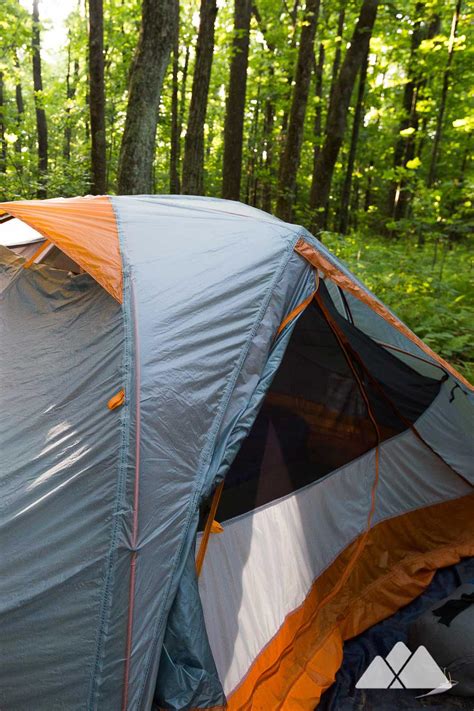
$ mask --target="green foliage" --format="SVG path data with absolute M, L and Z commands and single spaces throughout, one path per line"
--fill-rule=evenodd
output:
M 472 69 L 474 62 L 474 26 L 472 8 L 465 2 L 459 19 L 450 69 L 447 73 L 451 26 L 455 2 L 404 0 L 397 4 L 381 2 L 371 42 L 363 111 L 353 173 L 348 237 L 334 235 L 340 223 L 341 197 L 347 166 L 356 90 L 349 111 L 345 141 L 337 159 L 328 209 L 328 243 L 428 343 L 472 376 L 474 356 L 470 342 L 473 300 L 472 263 L 469 253 L 474 223 L 472 146 L 474 129 Z M 242 200 L 259 207 L 274 207 L 278 188 L 278 162 L 284 143 L 305 1 L 254 0 L 258 11 L 252 16 L 244 125 Z M 67 41 L 55 54 L 42 52 L 43 88 L 41 99 L 47 115 L 49 142 L 48 195 L 71 196 L 90 192 L 90 121 L 88 103 L 88 37 L 87 2 L 79 1 L 67 21 Z M 6 163 L 0 162 L 0 199 L 33 198 L 38 188 L 36 121 L 32 82 L 31 15 L 18 0 L 3 0 L 0 22 L 0 76 L 3 92 L 0 120 Z M 118 161 L 127 107 L 127 86 L 141 21 L 141 0 L 104 0 L 104 46 L 106 97 L 107 179 L 109 193 L 115 192 Z M 321 101 L 317 100 L 313 78 L 307 107 L 294 213 L 296 221 L 309 226 L 313 219 L 309 206 L 315 148 L 323 142 L 335 55 L 339 47 L 344 57 L 360 8 L 360 0 L 347 0 L 344 29 L 340 37 L 337 28 L 340 4 L 322 0 L 315 42 L 316 62 L 321 44 L 325 52 Z M 223 153 L 223 136 L 233 24 L 233 1 L 218 0 L 214 53 L 205 128 L 205 193 L 220 196 Z M 182 154 L 192 84 L 200 0 L 180 0 L 179 105 L 183 106 Z M 167 193 L 169 189 L 172 77 L 170 65 L 164 84 L 161 100 L 154 171 L 155 192 Z M 434 180 L 428 179 L 446 79 L 447 89 L 441 139 Z M 403 94 L 410 81 L 416 84 L 416 120 L 408 116 Z M 407 199 L 403 213 L 395 215 L 388 205 L 394 188 Z M 316 109 L 322 110 L 322 133 L 314 135 Z M 16 93 L 20 85 L 25 111 L 19 114 Z M 393 160 L 400 145 L 406 154 L 401 161 Z M 185 87 L 183 77 L 186 55 L 189 60 Z M 423 36 L 417 47 L 413 40 L 417 30 Z M 269 107 L 272 115 L 271 127 L 265 124 Z M 70 132 L 70 158 L 66 148 Z
M 472 382 L 474 381 L 474 344 L 472 336 L 474 304 L 474 257 L 467 244 L 452 244 L 446 239 L 435 237 L 427 240 L 422 247 L 407 238 L 389 242 L 384 238 L 356 233 L 344 238 L 334 233 L 324 233 L 325 243 L 337 256 L 344 260 L 351 270 L 419 336 L 436 352 L 453 364 Z

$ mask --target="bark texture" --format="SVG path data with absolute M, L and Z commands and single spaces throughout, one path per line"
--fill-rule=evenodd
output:
M 92 194 L 106 194 L 106 148 L 105 125 L 105 94 L 104 71 L 103 24 L 103 0 L 89 0 L 89 94 L 91 141 L 91 163 L 92 179 L 91 190 Z
M 320 5 L 320 0 L 307 0 L 301 37 L 295 76 L 288 128 L 285 145 L 280 164 L 278 194 L 276 212 L 279 217 L 287 221 L 291 221 L 296 190 L 296 179 L 300 158 L 304 124 L 313 62 L 313 47 Z
M 314 210 L 314 227 L 324 228 L 330 189 L 335 165 L 343 140 L 346 127 L 348 109 L 357 74 L 367 53 L 378 7 L 378 0 L 363 0 L 357 24 L 354 31 L 349 48 L 343 60 L 332 98 L 329 105 L 324 144 L 318 157 L 312 189 L 312 206 Z
M 275 120 L 274 81 L 274 67 L 271 63 L 268 69 L 269 77 L 267 94 L 265 98 L 263 114 L 262 141 L 262 152 L 261 157 L 263 172 L 261 194 L 261 205 L 262 209 L 268 212 L 272 212 L 273 182 L 273 175 L 274 171 L 273 162 L 273 132 Z M 268 35 L 267 28 L 263 21 L 255 2 L 252 7 L 252 11 L 261 31 L 264 36 L 269 51 L 274 55 L 276 50 L 275 46 L 272 42 Z
M 22 135 L 24 111 L 24 103 L 22 85 L 19 76 L 19 71 L 18 73 L 18 78 L 16 82 L 15 89 L 16 115 L 17 138 L 15 142 L 15 152 L 21 155 L 22 145 Z M 22 166 L 21 159 L 16 161 L 17 171 L 22 172 Z M 19 61 L 17 55 L 15 58 L 15 64 L 18 71 L 19 68 Z
M 321 41 L 319 48 L 317 64 L 315 68 L 315 97 L 316 101 L 315 114 L 313 129 L 313 143 L 314 141 L 313 153 L 312 186 L 315 180 L 315 173 L 318 157 L 321 149 L 322 133 L 322 119 L 323 97 L 323 78 L 324 72 L 325 50 L 324 45 Z
M 177 13 L 176 6 L 177 0 L 143 0 L 141 25 L 139 39 L 130 74 L 127 113 L 120 153 L 118 173 L 118 189 L 120 194 L 144 194 L 153 192 L 153 166 L 155 151 L 155 141 L 161 90 L 174 38 Z
M 66 103 L 65 114 L 66 112 L 64 133 L 63 156 L 66 161 L 70 161 L 71 155 L 72 127 L 71 124 L 71 103 L 75 96 L 79 72 L 79 63 L 76 58 L 73 63 L 71 56 L 71 37 L 69 32 L 69 38 L 67 58 L 66 91 Z
M 6 171 L 7 150 L 5 123 L 5 114 L 4 91 L 4 83 L 3 72 L 0 71 L 0 173 L 5 173 Z
M 339 73 L 342 55 L 342 45 L 345 20 L 346 4 L 346 0 L 342 0 L 338 15 L 337 38 L 337 43 L 332 66 L 330 90 L 329 95 L 329 103 L 330 103 L 334 95 L 335 88 Z
M 343 186 L 342 191 L 339 218 L 339 232 L 346 235 L 349 225 L 349 212 L 353 175 L 359 135 L 363 114 L 363 109 L 368 63 L 368 50 L 361 66 L 359 80 L 359 84 L 352 128 L 348 158 Z
M 226 105 L 226 112 L 224 130 L 224 147 L 223 170 L 222 197 L 234 200 L 240 199 L 244 116 L 247 76 L 250 21 L 252 10 L 252 0 L 235 0 L 234 13 L 234 30 L 229 86 Z
M 38 179 L 37 198 L 45 198 L 47 194 L 48 149 L 48 133 L 47 122 L 43 99 L 43 90 L 41 60 L 38 0 L 33 0 L 32 52 L 33 74 L 33 84 L 35 100 L 35 107 L 37 134 L 38 156 Z
M 200 23 L 196 47 L 196 57 L 194 71 L 191 100 L 189 112 L 183 161 L 182 190 L 183 194 L 204 194 L 204 126 L 213 56 L 214 42 L 214 29 L 217 12 L 216 0 L 201 0 L 200 13 Z
M 173 46 L 172 85 L 171 110 L 170 160 L 170 194 L 179 194 L 180 190 L 179 162 L 180 144 L 179 109 L 179 86 L 178 82 L 179 68 L 179 7 L 177 7 L 178 16 L 175 25 L 175 36 Z

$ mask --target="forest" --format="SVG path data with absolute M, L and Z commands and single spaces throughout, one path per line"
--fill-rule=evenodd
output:
M 0 21 L 0 200 L 25 199 L 92 194 L 200 194 L 239 200 L 305 226 L 322 240 L 425 341 L 470 377 L 474 376 L 473 336 L 474 276 L 472 253 L 473 203 L 473 11 L 463 0 L 255 0 L 71 0 L 64 43 L 51 57 L 41 45 L 48 23 L 41 0 L 3 0 Z

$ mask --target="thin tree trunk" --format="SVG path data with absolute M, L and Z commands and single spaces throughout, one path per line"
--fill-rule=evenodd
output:
M 409 128 L 416 130 L 418 123 L 416 108 L 417 97 L 419 81 L 416 76 L 416 55 L 422 40 L 422 34 L 420 16 L 425 6 L 424 3 L 417 3 L 415 7 L 416 20 L 411 40 L 408 75 L 408 80 L 405 85 L 403 96 L 403 116 L 399 125 L 397 141 L 395 147 L 393 165 L 395 171 L 404 166 L 407 160 L 408 142 L 414 143 L 414 136 L 404 137 L 402 132 Z M 396 178 L 392 184 L 389 193 L 388 209 L 387 213 L 390 218 L 397 220 L 403 217 L 406 202 L 403 194 L 402 180 Z
M 252 0 L 235 0 L 234 11 L 234 32 L 232 46 L 229 87 L 226 104 L 226 112 L 224 130 L 224 147 L 222 197 L 228 199 L 239 200 L 240 196 L 241 171 L 242 165 L 243 130 L 247 75 L 250 22 L 252 7 Z
M 168 63 L 173 42 L 177 14 L 176 7 L 177 0 L 143 0 L 140 34 L 130 74 L 128 106 L 124 132 L 121 147 L 118 172 L 118 191 L 123 194 L 151 193 L 154 187 L 153 176 L 153 167 L 155 152 L 155 142 L 162 85 Z
M 299 165 L 306 111 L 313 60 L 313 47 L 320 6 L 320 0 L 307 0 L 298 56 L 288 129 L 284 151 L 281 157 L 277 205 L 276 210 L 278 217 L 291 222 L 296 194 L 296 178 Z
M 257 95 L 252 117 L 250 128 L 248 135 L 248 141 L 246 181 L 245 202 L 250 205 L 256 206 L 257 199 L 258 183 L 256 173 L 257 157 L 259 153 L 258 144 L 258 133 L 260 114 L 260 107 L 261 85 L 258 79 Z
M 363 0 L 358 20 L 335 85 L 333 96 L 329 106 L 324 144 L 319 155 L 315 172 L 315 180 L 312 187 L 315 212 L 314 222 L 317 227 L 324 228 L 333 173 L 338 154 L 343 141 L 347 120 L 347 115 L 356 76 L 367 53 L 371 35 L 378 8 L 378 0 Z
M 262 209 L 270 213 L 272 209 L 273 147 L 273 130 L 275 114 L 274 102 L 270 94 L 265 101 L 263 128 L 263 143 L 265 174 L 262 191 Z M 270 68 L 270 81 L 272 81 L 274 74 L 272 65 Z
M 294 75 L 293 67 L 291 67 L 287 74 L 287 94 L 283 102 L 284 106 L 284 110 L 281 122 L 280 137 L 280 141 L 283 146 L 285 145 L 286 135 L 288 127 L 289 113 Z M 298 31 L 297 32 L 298 25 L 297 21 L 298 17 L 299 4 L 300 0 L 294 0 L 293 7 L 290 16 L 292 24 L 291 27 L 291 38 L 290 45 L 291 49 L 295 48 L 297 43 Z
M 339 223 L 339 230 L 342 235 L 347 233 L 349 218 L 349 209 L 353 174 L 359 135 L 361 125 L 367 73 L 369 52 L 367 51 L 362 64 L 360 72 L 358 92 L 353 122 L 350 145 L 345 177 L 341 197 Z
M 4 83 L 3 72 L 0 71 L 0 173 L 6 173 L 7 150 L 5 118 L 4 91 Z
M 457 0 L 452 20 L 448 48 L 448 55 L 446 67 L 444 72 L 441 99 L 437 119 L 435 134 L 433 142 L 433 148 L 427 182 L 427 186 L 431 187 L 435 181 L 441 140 L 449 86 L 456 34 L 461 8 L 462 0 Z
M 103 0 L 89 0 L 89 87 L 90 109 L 91 143 L 91 158 L 92 180 L 91 190 L 92 194 L 104 194 L 106 190 L 106 147 L 105 124 L 105 93 L 104 70 L 103 25 Z
M 314 123 L 313 130 L 313 143 L 314 141 L 313 155 L 312 186 L 315 182 L 315 173 L 318 157 L 321 149 L 322 127 L 322 114 L 323 92 L 323 79 L 324 71 L 325 51 L 324 44 L 322 41 L 319 46 L 318 61 L 315 70 L 315 94 L 316 102 Z M 312 196 L 310 193 L 310 208 L 313 208 L 312 201 Z
M 344 29 L 346 6 L 346 0 L 342 0 L 341 3 L 338 16 L 337 37 L 337 43 L 332 67 L 331 80 L 328 102 L 328 107 L 333 99 L 335 88 L 339 73 L 342 55 L 342 38 Z
M 48 148 L 48 135 L 47 122 L 44 104 L 41 63 L 41 51 L 38 0 L 33 0 L 32 51 L 33 75 L 33 81 L 37 134 L 38 156 L 38 177 L 37 198 L 45 198 L 47 195 Z
M 185 60 L 182 75 L 181 85 L 180 92 L 180 99 L 178 117 L 178 132 L 179 136 L 181 136 L 184 120 L 186 100 L 186 92 L 190 50 L 189 45 L 186 47 Z
M 68 163 L 70 159 L 71 141 L 70 110 L 70 104 L 69 104 L 71 88 L 71 32 L 69 29 L 68 36 L 67 61 L 66 84 L 66 98 L 65 121 L 64 135 L 63 156 Z
M 200 13 L 200 22 L 196 48 L 196 56 L 194 70 L 191 101 L 190 105 L 186 135 L 183 161 L 182 192 L 186 194 L 202 194 L 204 190 L 204 125 L 205 121 L 214 47 L 214 31 L 217 8 L 216 0 L 201 0 Z
M 274 65 L 270 62 L 268 74 L 268 88 L 263 111 L 262 144 L 261 163 L 264 167 L 264 176 L 262 181 L 262 209 L 268 212 L 272 211 L 273 164 L 273 129 L 275 121 L 275 108 L 273 95 L 274 79 Z M 262 20 L 256 4 L 254 3 L 252 9 L 255 18 L 265 39 L 268 48 L 272 55 L 274 55 L 276 48 L 269 38 L 267 32 L 267 28 Z M 297 2 L 295 6 L 297 9 Z
M 17 78 L 15 87 L 16 115 L 16 120 L 17 138 L 15 142 L 15 152 L 19 154 L 16 164 L 17 169 L 21 174 L 22 170 L 21 152 L 22 150 L 22 135 L 24 111 L 24 104 L 22 86 L 19 71 L 19 61 L 17 56 L 15 56 L 15 64 L 17 72 Z
M 64 135 L 63 157 L 69 162 L 71 157 L 72 125 L 71 127 L 71 103 L 75 97 L 79 74 L 79 62 L 77 57 L 72 64 L 73 68 L 73 72 L 71 77 L 71 33 L 69 33 L 69 37 L 67 61 L 66 90 L 66 113 Z
M 177 9 L 178 16 L 176 22 L 176 29 L 173 50 L 172 81 L 171 114 L 170 158 L 170 194 L 179 194 L 180 190 L 179 161 L 180 132 L 179 131 L 179 86 L 178 82 L 179 66 L 179 5 Z

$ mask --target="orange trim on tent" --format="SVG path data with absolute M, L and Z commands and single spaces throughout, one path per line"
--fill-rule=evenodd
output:
M 456 369 L 438 355 L 418 337 L 380 302 L 362 288 L 339 268 L 333 264 L 314 247 L 300 237 L 295 246 L 295 251 L 303 257 L 314 267 L 322 271 L 324 275 L 336 283 L 343 289 L 367 305 L 375 312 L 438 363 L 468 388 L 474 391 L 474 386 L 469 383 Z
M 36 200 L 0 203 L 0 214 L 6 213 L 23 221 L 53 243 L 88 273 L 120 303 L 122 299 L 122 262 L 120 253 L 118 232 L 112 204 L 108 196 L 90 196 L 66 199 Z
M 40 246 L 23 265 L 23 268 L 27 269 L 42 255 L 51 247 L 51 241 L 47 240 L 42 242 Z
M 420 594 L 430 583 L 436 569 L 456 563 L 464 556 L 474 555 L 474 495 L 464 497 L 413 511 L 379 523 L 371 529 L 364 548 L 350 577 L 337 597 L 332 597 L 331 592 L 338 584 L 359 545 L 360 537 L 345 549 L 315 582 L 302 605 L 287 616 L 279 631 L 258 656 L 240 685 L 228 696 L 229 711 L 241 711 L 258 708 L 274 711 L 286 709 L 313 710 L 325 690 L 331 685 L 342 662 L 342 641 L 356 636 L 371 626 L 393 614 Z M 323 607 L 322 602 L 330 597 L 330 601 Z
M 276 336 L 278 336 L 285 328 L 291 322 L 309 305 L 316 293 L 316 291 L 314 291 L 302 302 L 295 307 L 284 319 L 281 323 L 277 331 Z
M 212 500 L 204 531 L 201 539 L 196 561 L 196 571 L 198 576 L 200 575 L 204 561 L 210 536 L 218 506 L 224 486 L 224 480 L 216 488 Z

